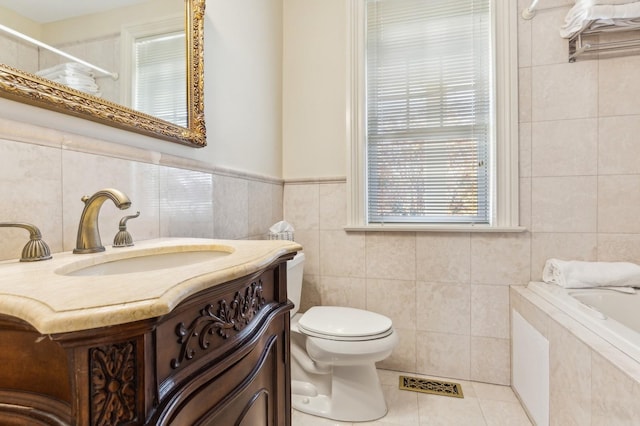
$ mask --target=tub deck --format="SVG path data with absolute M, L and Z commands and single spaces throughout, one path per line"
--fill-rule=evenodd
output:
M 525 385 L 543 388 L 547 404 L 547 412 L 538 413 L 537 424 L 624 425 L 640 425 L 640 405 L 636 403 L 640 397 L 640 361 L 627 352 L 634 352 L 631 345 L 624 350 L 611 343 L 616 337 L 603 335 L 603 330 L 610 329 L 614 322 L 632 336 L 637 333 L 609 318 L 601 319 L 603 314 L 593 310 L 568 294 L 560 295 L 560 291 L 567 291 L 556 286 L 545 289 L 546 284 L 534 283 L 527 286 L 511 286 L 510 303 L 512 322 L 512 341 L 514 346 L 530 339 L 530 335 L 513 335 L 518 331 L 514 324 L 521 320 L 548 344 L 548 350 L 541 355 L 548 357 L 546 370 L 534 376 L 534 382 Z M 531 417 L 537 403 L 527 398 L 527 389 L 522 389 L 523 384 L 514 383 L 513 378 L 543 363 L 538 358 L 525 363 L 513 355 L 516 349 L 512 347 L 512 386 Z

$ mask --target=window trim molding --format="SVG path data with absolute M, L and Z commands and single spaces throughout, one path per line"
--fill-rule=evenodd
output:
M 494 78 L 497 83 L 496 98 L 494 172 L 494 194 L 491 225 L 465 224 L 369 224 L 365 222 L 366 215 L 365 136 L 365 87 L 364 80 L 365 60 L 364 56 L 365 38 L 364 0 L 349 0 L 346 5 L 347 11 L 347 45 L 346 101 L 347 121 L 346 125 L 348 146 L 347 155 L 347 231 L 412 231 L 493 232 L 522 232 L 526 228 L 519 226 L 519 201 L 518 146 L 519 142 L 517 26 L 518 20 L 516 2 L 505 0 L 492 0 L 492 28 L 494 39 L 495 69 Z
M 120 45 L 120 49 L 121 69 L 123 70 L 120 75 L 120 98 L 123 104 L 131 107 L 132 101 L 132 93 L 134 81 L 134 44 L 137 39 L 175 31 L 180 31 L 184 30 L 185 26 L 184 16 L 179 15 L 169 16 L 160 20 L 123 26 L 120 33 L 121 40 Z

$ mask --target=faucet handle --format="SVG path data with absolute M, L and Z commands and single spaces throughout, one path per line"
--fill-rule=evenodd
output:
M 135 215 L 130 215 L 122 217 L 119 224 L 119 231 L 114 238 L 113 247 L 125 247 L 134 245 L 132 237 L 127 230 L 126 226 L 126 222 L 130 219 L 137 218 L 140 214 L 139 210 Z
M 0 222 L 0 227 L 16 227 L 28 230 L 30 234 L 30 239 L 23 249 L 22 252 L 20 262 L 29 262 L 34 261 L 47 260 L 52 258 L 50 249 L 46 243 L 42 240 L 42 236 L 39 229 L 35 226 L 29 223 L 13 222 Z

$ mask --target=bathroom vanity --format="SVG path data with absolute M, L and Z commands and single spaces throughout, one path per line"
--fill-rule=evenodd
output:
M 283 241 L 228 241 L 189 239 L 167 239 L 140 243 L 135 247 L 93 255 L 54 254 L 54 260 L 29 264 L 0 262 L 0 425 L 290 425 L 289 312 L 292 306 L 286 291 L 286 263 L 301 247 L 295 243 Z M 181 258 L 172 266 L 171 257 L 199 251 L 201 259 Z M 142 260 L 124 271 L 121 266 L 131 259 Z M 207 257 L 207 250 L 225 255 Z M 162 257 L 159 264 L 152 259 Z

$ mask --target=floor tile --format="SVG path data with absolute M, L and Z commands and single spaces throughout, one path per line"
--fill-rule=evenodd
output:
M 488 400 L 481 400 L 480 405 L 486 421 L 487 426 L 528 426 L 532 425 L 521 405 L 517 402 L 511 402 L 492 400 L 486 399 Z
M 397 382 L 393 385 L 384 385 L 383 389 L 388 410 L 387 415 L 380 421 L 388 422 L 392 424 L 406 425 L 408 426 L 412 425 L 419 426 L 418 405 L 418 395 L 414 392 L 400 390 Z
M 530 426 L 531 424 L 516 396 L 510 387 L 470 381 L 436 377 L 379 369 L 378 372 L 388 406 L 388 414 L 382 418 L 372 422 L 339 422 L 308 415 L 294 410 L 292 420 L 293 426 L 448 426 L 452 425 L 473 426 Z M 408 391 L 399 389 L 399 375 L 404 375 L 460 383 L 465 398 L 459 398 Z
M 339 422 L 310 415 L 300 412 L 296 410 L 293 410 L 292 415 L 292 426 L 352 426 L 352 423 L 348 422 Z
M 454 425 L 477 426 L 485 426 L 486 424 L 477 398 L 468 397 L 462 398 L 457 398 L 444 396 L 423 394 L 419 398 L 419 404 L 420 426 L 443 426 Z
M 483 400 L 493 400 L 519 403 L 518 400 L 513 391 L 510 387 L 506 386 L 490 384 L 478 382 L 472 382 L 472 386 L 478 399 Z

